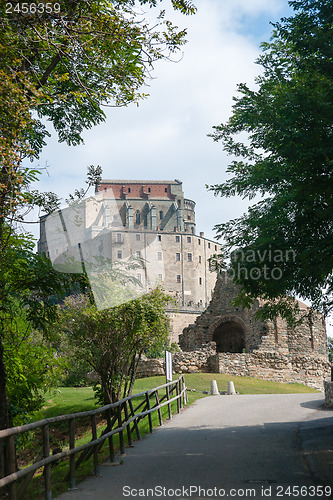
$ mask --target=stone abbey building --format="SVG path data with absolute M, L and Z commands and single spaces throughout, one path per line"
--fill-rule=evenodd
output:
M 84 203 L 41 218 L 41 232 L 38 248 L 39 252 L 45 252 L 51 259 L 55 268 L 62 269 L 65 262 L 76 262 L 70 272 L 82 272 L 81 264 L 87 269 L 91 260 L 108 259 L 114 264 L 124 262 L 132 256 L 142 259 L 145 264 L 135 269 L 135 276 L 146 292 L 158 283 L 176 300 L 176 306 L 168 311 L 171 321 L 170 341 L 179 342 L 182 352 L 174 356 L 174 366 L 176 371 L 188 372 L 202 370 L 225 373 L 232 375 L 256 376 L 264 379 L 288 382 L 298 382 L 322 389 L 322 378 L 329 376 L 330 366 L 328 362 L 326 329 L 323 317 L 318 314 L 311 324 L 305 322 L 293 330 L 280 318 L 264 322 L 254 319 L 260 304 L 258 300 L 250 310 L 234 307 L 232 303 L 237 294 L 237 287 L 223 276 L 216 277 L 216 273 L 211 272 L 208 259 L 221 250 L 220 244 L 205 238 L 203 233 L 196 234 L 195 202 L 184 197 L 181 181 L 102 180 L 93 197 Z M 300 303 L 301 311 L 308 308 Z
M 196 316 L 205 310 L 211 300 L 216 279 L 216 274 L 210 271 L 208 259 L 220 251 L 220 245 L 216 242 L 205 238 L 203 233 L 196 234 L 195 209 L 195 202 L 184 197 L 181 181 L 102 180 L 96 189 L 95 196 L 80 205 L 63 209 L 56 213 L 41 218 L 41 229 L 38 251 L 46 253 L 51 259 L 54 266 L 60 270 L 65 267 L 64 262 L 76 262 L 71 271 L 81 272 L 80 261 L 87 268 L 87 263 L 100 258 L 109 259 L 114 263 L 124 262 L 132 256 L 143 259 L 145 265 L 135 270 L 135 276 L 142 284 L 143 289 L 147 291 L 157 284 L 161 284 L 165 291 L 173 297 L 177 306 L 168 311 L 172 321 L 171 341 L 177 342 L 183 328 L 195 321 Z

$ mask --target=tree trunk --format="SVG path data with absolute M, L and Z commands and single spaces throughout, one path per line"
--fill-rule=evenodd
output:
M 4 352 L 2 341 L 0 339 L 0 429 L 4 429 L 9 427 L 8 403 L 7 399 L 6 386 L 6 373 L 5 369 L 3 356 Z M 1 439 L 0 446 L 0 477 L 4 477 L 7 472 L 6 469 L 6 462 L 5 458 L 6 454 L 6 450 L 5 441 Z
M 4 362 L 4 350 L 2 341 L 0 339 L 0 429 L 4 429 L 9 427 L 9 423 L 8 404 L 6 388 L 6 372 Z

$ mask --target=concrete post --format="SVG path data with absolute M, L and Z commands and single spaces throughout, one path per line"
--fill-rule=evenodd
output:
M 235 389 L 234 384 L 231 380 L 229 383 L 228 381 L 228 395 L 235 395 L 236 393 Z
M 212 380 L 211 383 L 211 394 L 214 395 L 219 395 L 219 393 L 216 380 Z

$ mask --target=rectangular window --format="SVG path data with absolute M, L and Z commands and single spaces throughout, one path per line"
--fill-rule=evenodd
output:
M 180 261 L 180 253 L 176 253 L 176 261 Z
M 151 188 L 149 186 L 148 188 L 148 192 L 150 193 L 151 192 Z
M 122 240 L 122 236 L 119 232 L 118 234 L 117 232 L 116 239 L 117 242 L 121 242 Z
M 198 244 L 201 245 L 201 241 L 202 240 L 198 239 Z
M 168 190 L 166 189 L 168 188 L 165 188 L 165 192 L 166 194 Z
M 129 186 L 128 191 L 129 194 L 131 192 L 131 188 Z
M 215 251 L 217 251 L 217 245 L 215 245 Z
M 117 251 L 117 258 L 120 259 L 122 258 L 122 251 Z
M 163 219 L 163 211 L 159 211 L 159 218 L 162 219 Z
M 141 235 L 140 234 L 136 234 L 136 240 L 139 241 L 140 241 L 141 237 L 140 239 Z
M 208 243 L 208 248 L 210 248 L 210 243 Z
M 141 274 L 137 274 L 136 276 L 138 281 L 141 282 Z
M 187 256 L 187 260 L 188 262 L 192 262 L 192 253 L 188 253 Z
M 136 257 L 139 258 L 141 257 L 141 251 L 136 251 Z
M 161 241 L 161 235 L 158 235 L 158 241 Z
M 201 256 L 199 256 L 199 263 L 200 265 L 202 261 L 201 260 Z
M 176 242 L 180 242 L 180 236 L 176 235 Z
M 162 274 L 158 274 L 158 278 L 161 282 L 163 279 L 163 278 Z
M 177 283 L 181 283 L 181 275 L 177 275 L 176 278 Z
M 187 237 L 187 243 L 191 243 L 191 237 Z
M 157 252 L 157 258 L 158 260 L 162 260 L 162 252 Z
M 203 278 L 199 277 L 199 285 L 202 285 L 202 279 Z

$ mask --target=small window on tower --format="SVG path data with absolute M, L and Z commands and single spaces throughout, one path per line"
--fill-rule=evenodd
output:
M 160 219 L 163 219 L 163 211 L 160 211 L 159 214 Z
M 168 190 L 166 189 L 168 188 L 165 188 L 165 192 L 166 194 Z
M 181 283 L 181 275 L 177 275 L 176 278 L 177 283 Z
M 201 260 L 201 256 L 199 256 L 199 263 L 200 265 L 202 261 Z
M 176 261 L 180 261 L 180 253 L 176 253 Z
M 139 241 L 140 241 L 141 237 L 140 239 L 140 234 L 136 234 L 136 240 Z
M 180 242 L 180 236 L 176 235 L 176 242 Z
M 128 191 L 129 194 L 131 192 L 131 188 L 129 186 Z
M 157 252 L 157 256 L 158 260 L 162 260 L 162 252 Z
M 149 186 L 148 190 L 149 194 L 151 192 L 151 188 Z
M 202 279 L 203 278 L 199 277 L 199 285 L 202 285 Z
M 161 241 L 161 235 L 158 235 L 158 241 Z
M 122 258 L 122 251 L 117 251 L 117 258 L 120 259 Z

